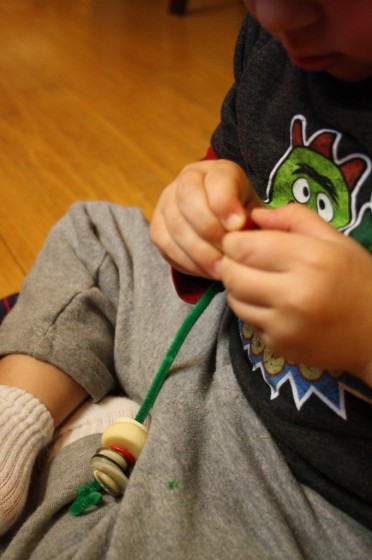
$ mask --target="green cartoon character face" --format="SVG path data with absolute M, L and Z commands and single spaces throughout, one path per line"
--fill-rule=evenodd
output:
M 303 204 L 315 211 L 325 220 L 338 229 L 346 227 L 351 222 L 351 192 L 366 170 L 368 161 L 362 156 L 353 156 L 342 162 L 336 163 L 335 150 L 340 134 L 328 130 L 318 133 L 307 146 L 304 141 L 304 117 L 297 117 L 292 121 L 291 133 L 292 143 L 291 148 L 277 165 L 271 175 L 268 190 L 269 198 L 268 207 L 274 208 L 294 202 Z

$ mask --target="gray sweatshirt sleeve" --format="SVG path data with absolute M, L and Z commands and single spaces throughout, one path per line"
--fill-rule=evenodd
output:
M 115 386 L 114 359 L 114 343 L 119 295 L 120 290 L 125 293 L 130 302 L 133 282 L 132 253 L 133 244 L 140 244 L 142 236 L 147 238 L 147 224 L 139 211 L 105 203 L 76 203 L 51 231 L 42 250 L 22 287 L 19 299 L 15 307 L 0 327 L 0 355 L 15 353 L 26 354 L 59 367 L 80 383 L 94 399 L 98 400 Z

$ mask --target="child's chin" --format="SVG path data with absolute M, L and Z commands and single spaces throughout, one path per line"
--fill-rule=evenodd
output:
M 340 60 L 338 63 L 328 69 L 327 68 L 327 73 L 337 79 L 350 82 L 357 82 L 361 81 L 366 80 L 372 77 L 372 62 L 369 64 L 360 64 L 352 62 L 344 62 Z

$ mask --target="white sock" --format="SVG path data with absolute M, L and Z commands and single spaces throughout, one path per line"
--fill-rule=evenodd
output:
M 90 401 L 86 402 L 82 405 L 70 416 L 65 421 L 56 431 L 53 441 L 48 453 L 47 461 L 51 460 L 60 449 L 87 435 L 100 434 L 118 418 L 123 417 L 135 418 L 140 406 L 136 402 L 124 397 L 110 397 L 103 398 L 99 403 L 95 404 Z M 149 416 L 144 423 L 145 426 L 149 426 L 150 421 Z
M 40 450 L 51 441 L 54 429 L 52 416 L 46 408 L 37 398 L 23 390 L 15 387 L 0 386 L 0 535 L 4 534 L 18 518 L 25 504 L 29 488 L 31 475 L 36 458 Z

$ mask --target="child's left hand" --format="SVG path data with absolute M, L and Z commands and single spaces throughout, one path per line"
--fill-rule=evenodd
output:
M 371 295 L 372 275 L 372 257 L 364 248 L 326 223 L 313 211 L 296 204 L 292 204 L 275 210 L 257 209 L 252 210 L 252 217 L 260 230 L 226 233 L 223 242 L 224 257 L 221 263 L 221 276 L 228 293 L 228 301 L 235 314 L 256 328 L 264 343 L 277 353 L 296 362 L 327 369 L 349 371 L 372 386 L 372 299 Z

